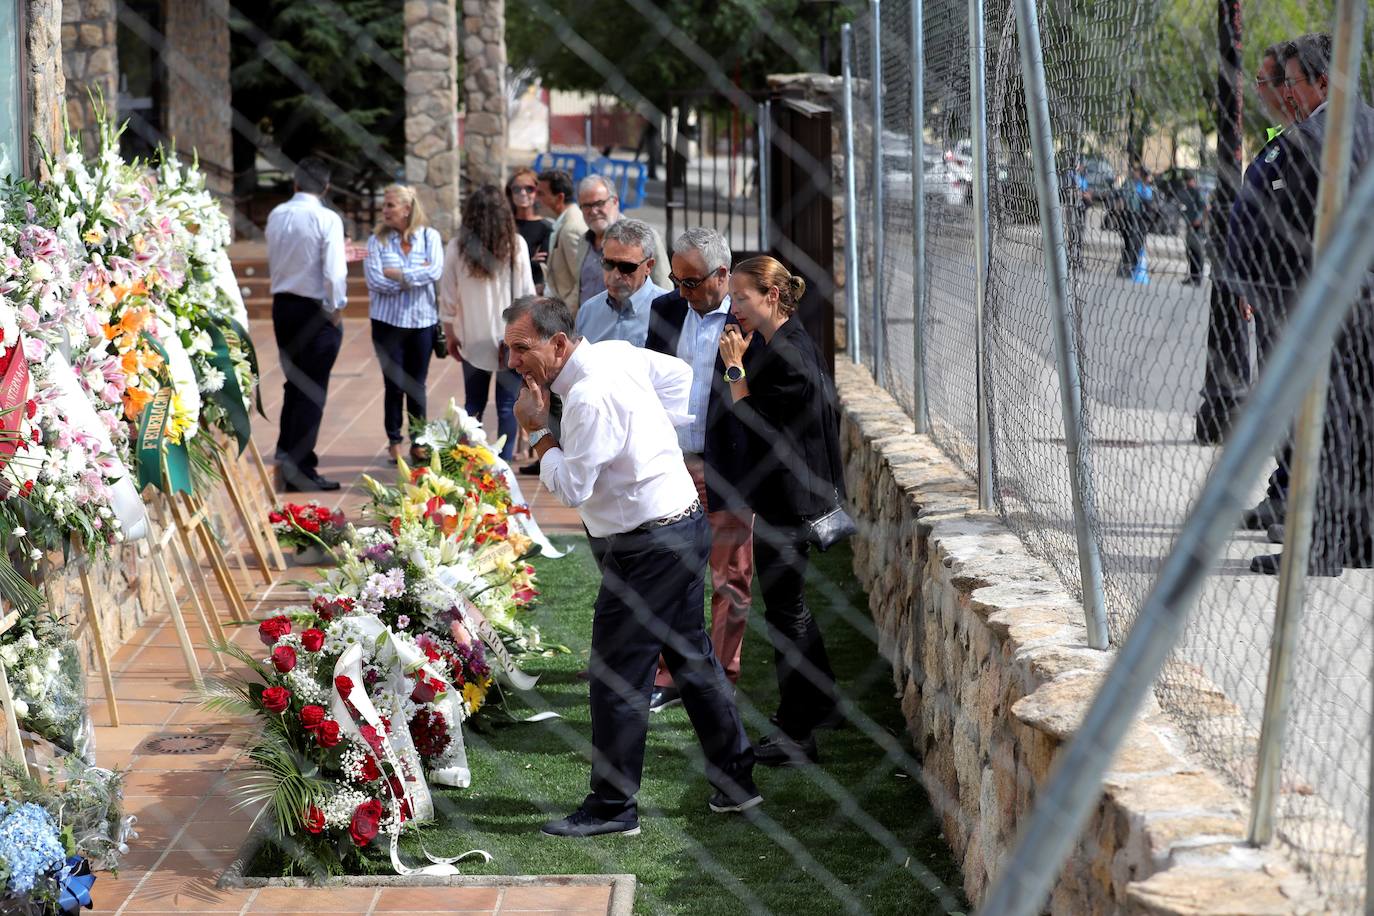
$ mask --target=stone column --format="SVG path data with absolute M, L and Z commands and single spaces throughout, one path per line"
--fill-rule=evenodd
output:
M 45 153 L 60 152 L 63 140 L 62 115 L 65 81 L 62 63 L 61 0 L 24 0 L 26 33 L 24 37 L 25 67 L 23 78 L 27 121 L 30 132 L 28 155 L 30 171 L 36 175 L 42 173 L 42 158 Z
M 103 106 L 112 120 L 117 120 L 118 83 L 115 0 L 63 0 L 61 33 L 62 45 L 61 59 L 66 83 L 66 112 L 70 128 L 82 134 L 84 152 L 94 154 L 98 144 L 95 128 L 95 99 Z
M 232 113 L 231 102 L 229 0 L 164 0 L 164 30 L 167 48 L 175 51 L 166 61 L 166 86 L 162 129 L 184 160 L 197 155 L 209 189 L 224 194 L 233 193 Z
M 457 131 L 457 24 L 454 0 L 405 0 L 404 11 L 405 35 L 404 43 L 406 106 L 406 179 L 414 187 L 434 226 L 446 240 L 453 235 L 459 223 L 459 151 Z
M 466 178 L 471 188 L 486 184 L 502 185 L 505 179 L 508 125 L 508 112 L 506 92 L 505 0 L 462 0 L 463 16 L 464 89 L 465 97 L 464 147 L 466 156 Z

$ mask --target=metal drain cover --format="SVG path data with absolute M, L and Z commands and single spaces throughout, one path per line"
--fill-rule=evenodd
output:
M 228 738 L 228 734 L 186 734 L 182 735 L 156 735 L 145 740 L 139 749 L 139 753 L 146 754 L 179 755 L 201 754 L 212 753 L 219 750 Z

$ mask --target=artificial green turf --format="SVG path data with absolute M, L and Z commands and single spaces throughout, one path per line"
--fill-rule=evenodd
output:
M 576 676 L 587 664 L 592 606 L 600 578 L 583 538 L 563 538 L 575 551 L 564 559 L 535 561 L 542 600 L 533 617 L 549 641 L 573 647 L 572 655 L 525 660 L 524 668 L 542 676 L 531 705 L 558 711 L 562 720 L 513 724 L 497 713 L 481 731 L 466 730 L 473 780 L 472 789 L 436 791 L 438 821 L 423 830 L 424 845 L 437 857 L 482 847 L 495 857 L 489 865 L 465 861 L 460 867 L 465 874 L 633 873 L 638 879 L 636 913 L 721 914 L 750 912 L 935 914 L 964 909 L 959 877 L 919 782 L 887 662 L 879 655 L 865 595 L 854 579 L 847 545 L 813 557 L 807 599 L 821 626 L 841 688 L 871 721 L 820 734 L 821 767 L 777 770 L 759 767 L 754 774 L 766 801 L 755 816 L 713 815 L 705 804 L 710 791 L 700 768 L 700 753 L 687 716 L 680 707 L 652 717 L 640 800 L 641 836 L 576 841 L 542 837 L 537 830 L 544 821 L 572 812 L 587 792 L 590 725 L 586 682 Z M 763 628 L 762 603 L 757 593 L 743 653 L 740 704 L 748 732 L 756 738 L 770 729 L 766 717 L 777 705 L 777 689 L 771 648 Z M 408 862 L 424 859 L 412 834 L 403 843 Z M 507 708 L 519 718 L 534 710 L 514 698 Z M 270 855 L 258 857 L 255 874 L 274 872 Z M 379 873 L 390 873 L 390 864 L 379 855 L 372 863 Z

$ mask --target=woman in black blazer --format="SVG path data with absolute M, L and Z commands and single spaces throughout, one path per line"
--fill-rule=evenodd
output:
M 814 762 L 819 758 L 813 730 L 836 710 L 835 679 L 818 626 L 804 603 L 803 589 L 810 548 L 806 522 L 831 510 L 844 498 L 838 439 L 838 417 L 835 394 L 817 348 L 794 313 L 806 285 L 775 259 L 765 256 L 745 260 L 731 274 L 731 310 L 740 325 L 728 325 L 719 346 L 734 401 L 733 409 L 750 437 L 749 468 L 742 485 L 757 516 L 754 535 L 755 564 L 765 602 L 765 615 L 774 646 L 781 701 L 774 719 L 780 730 L 758 742 L 757 762 L 774 766 Z M 749 344 L 757 333 L 767 345 L 749 350 Z

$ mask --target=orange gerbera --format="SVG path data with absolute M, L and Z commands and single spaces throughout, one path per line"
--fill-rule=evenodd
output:
M 152 395 L 142 389 L 130 387 L 125 390 L 123 400 L 126 419 L 137 420 L 145 407 L 152 399 Z

